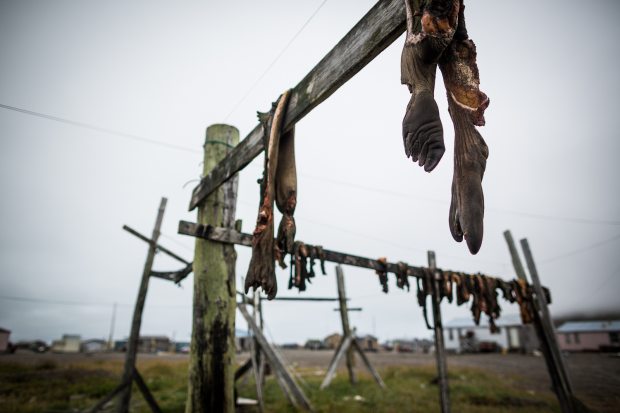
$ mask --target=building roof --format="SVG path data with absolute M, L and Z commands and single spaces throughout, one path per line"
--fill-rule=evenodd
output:
M 563 323 L 557 330 L 557 332 L 562 333 L 585 332 L 616 332 L 620 331 L 620 320 L 606 321 L 602 321 L 571 321 Z
M 479 326 L 476 326 L 472 317 L 466 317 L 456 318 L 449 321 L 443 324 L 443 328 L 473 328 L 477 327 L 482 328 L 489 328 L 488 317 L 484 314 L 481 315 Z M 516 326 L 522 325 L 521 319 L 519 314 L 506 314 L 501 316 L 495 320 L 495 324 L 499 327 Z
M 0 328 L 0 332 L 5 333 L 11 333 L 11 331 L 7 329 L 5 329 L 1 327 Z

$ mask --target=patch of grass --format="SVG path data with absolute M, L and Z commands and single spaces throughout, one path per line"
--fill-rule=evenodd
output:
M 328 388 L 322 391 L 318 390 L 323 378 L 315 375 L 305 375 L 301 372 L 304 390 L 317 412 L 338 413 L 366 412 L 370 413 L 387 412 L 436 412 L 439 408 L 439 390 L 437 384 L 433 384 L 436 374 L 433 367 L 395 367 L 380 371 L 387 388 L 381 390 L 370 376 L 361 373 L 358 385 L 350 386 L 346 372 L 340 372 Z M 454 369 L 449 376 L 452 410 L 467 413 L 518 412 L 522 413 L 547 412 L 560 412 L 555 400 L 546 398 L 540 395 L 535 396 L 521 392 L 503 384 L 496 376 L 472 369 Z M 265 387 L 265 403 L 267 412 L 285 412 L 292 411 L 274 378 L 268 377 Z M 238 389 L 240 396 L 255 398 L 254 382 L 250 380 Z
M 119 361 L 103 364 L 95 361 L 71 364 L 27 365 L 0 363 L 0 411 L 20 413 L 81 410 L 90 407 L 118 385 L 122 365 Z M 341 371 L 328 388 L 324 390 L 318 389 L 324 376 L 316 374 L 316 369 L 297 369 L 303 389 L 317 412 L 336 413 L 366 412 L 370 413 L 435 412 L 439 409 L 438 385 L 433 384 L 436 374 L 434 368 L 430 366 L 416 367 L 394 367 L 379 371 L 388 387 L 384 390 L 378 387 L 371 377 L 358 368 L 358 384 L 351 386 L 345 371 Z M 540 394 L 532 394 L 515 389 L 502 377 L 474 369 L 456 368 L 449 371 L 450 391 L 453 411 L 467 413 L 517 412 L 521 413 L 548 412 L 560 412 L 555 400 Z M 187 387 L 187 361 L 170 361 L 151 359 L 139 362 L 138 369 L 164 412 L 184 413 Z M 267 412 L 294 412 L 273 376 L 267 376 L 264 391 Z M 255 388 L 251 374 L 238 382 L 238 392 L 241 397 L 255 398 Z M 134 385 L 131 411 L 141 413 L 150 411 L 138 390 Z

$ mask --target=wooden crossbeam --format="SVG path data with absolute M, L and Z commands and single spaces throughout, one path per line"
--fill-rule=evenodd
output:
M 227 228 L 207 226 L 180 220 L 178 231 L 179 234 L 194 236 L 220 242 L 229 243 L 246 246 L 252 246 L 252 235 L 235 231 L 235 230 Z M 325 261 L 376 270 L 383 270 L 388 272 L 397 273 L 399 270 L 396 263 L 389 263 L 384 264 L 374 259 L 323 249 Z M 407 266 L 408 271 L 410 276 L 420 271 L 423 267 Z
M 393 42 L 405 31 L 405 9 L 403 0 L 380 0 L 297 85 L 292 91 L 283 128 L 286 131 L 332 94 L 341 86 L 349 80 Z M 259 123 L 248 136 L 225 157 L 199 184 L 193 191 L 189 209 L 192 210 L 214 190 L 246 166 L 264 150 L 263 127 Z
M 185 264 L 189 264 L 191 263 L 168 249 L 156 243 L 156 251 L 160 251 L 181 262 Z M 124 224 L 123 229 L 128 232 L 142 240 L 150 244 L 152 240 L 130 227 Z
M 178 233 L 180 234 L 203 238 L 214 241 L 239 245 L 248 246 L 252 245 L 252 234 L 242 233 L 232 229 L 219 227 L 207 226 L 185 221 L 179 221 Z M 395 274 L 399 273 L 399 266 L 395 263 L 383 263 L 378 260 L 330 250 L 324 248 L 323 250 L 325 261 L 359 267 L 369 269 L 390 272 Z M 407 276 L 418 276 L 424 267 L 407 265 Z M 473 274 L 462 273 L 467 276 L 473 276 Z

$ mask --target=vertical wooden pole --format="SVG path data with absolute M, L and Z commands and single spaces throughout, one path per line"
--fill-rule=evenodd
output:
M 522 264 L 513 238 L 510 230 L 504 231 L 504 236 L 508 246 L 514 268 L 518 278 L 527 281 L 526 273 Z
M 337 264 L 336 269 L 337 287 L 338 291 L 340 315 L 341 317 L 343 332 L 343 340 L 347 337 L 351 335 L 350 324 L 349 325 L 348 313 L 344 280 L 343 271 L 341 266 Z M 355 384 L 357 382 L 354 369 L 354 349 L 351 345 L 347 350 L 346 355 L 346 364 L 349 376 L 350 383 Z M 357 339 L 353 336 L 353 340 Z
M 234 380 L 236 291 L 235 274 L 236 253 L 232 244 L 219 243 L 197 238 L 195 245 L 195 254 L 193 266 L 194 278 L 193 313 L 193 324 L 190 355 L 188 395 L 186 406 L 186 413 L 220 412 L 225 413 L 234 413 Z M 238 177 L 236 174 L 205 199 L 198 207 L 198 224 L 234 228 Z M 230 125 L 216 124 L 208 127 L 204 147 L 204 176 L 209 173 L 239 141 L 239 131 Z
M 563 412 L 575 412 L 577 407 L 573 405 L 572 387 L 557 342 L 555 329 L 552 323 L 548 307 L 542 288 L 539 277 L 527 239 L 522 239 L 521 244 L 528 268 L 536 297 L 534 304 L 534 322 L 541 338 L 541 345 L 558 399 Z
M 149 279 L 152 268 L 161 226 L 167 202 L 167 198 L 162 198 L 160 204 L 154 228 L 152 234 L 140 284 L 133 315 L 132 323 L 130 333 L 127 344 L 127 349 L 123 374 L 121 382 L 127 384 L 121 392 L 117 405 L 117 413 L 127 413 L 129 410 L 129 405 L 131 397 L 131 383 L 134 376 L 134 370 L 136 362 L 140 329 L 142 317 L 148 286 Z
M 449 387 L 447 369 L 442 322 L 440 308 L 440 304 L 439 287 L 436 270 L 436 259 L 434 251 L 428 251 L 428 266 L 432 273 L 433 282 L 432 287 L 432 303 L 434 327 L 435 343 L 436 358 L 439 386 L 441 410 L 442 413 L 450 413 L 450 408 Z
M 250 350 L 251 354 L 252 365 L 254 376 L 258 402 L 259 406 L 259 412 L 261 413 L 264 411 L 263 388 L 262 371 L 263 373 L 262 364 L 262 357 L 256 336 L 251 338 L 251 346 Z M 260 320 L 260 294 L 258 290 L 253 291 L 253 314 L 254 320 L 258 327 L 262 330 L 262 324 Z

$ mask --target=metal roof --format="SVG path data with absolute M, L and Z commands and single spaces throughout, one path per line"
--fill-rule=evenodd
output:
M 557 332 L 562 333 L 585 332 L 616 332 L 620 331 L 620 320 L 606 321 L 600 321 L 576 321 L 566 322 L 560 326 L 557 330 Z
M 477 327 L 473 321 L 473 317 L 466 317 L 456 318 L 444 323 L 443 328 L 474 328 L 478 327 L 483 328 L 489 328 L 488 320 L 488 316 L 482 314 L 480 319 L 480 323 Z M 495 320 L 495 324 L 499 327 L 516 326 L 522 325 L 521 319 L 519 314 L 508 314 L 504 315 L 500 315 L 500 317 Z

